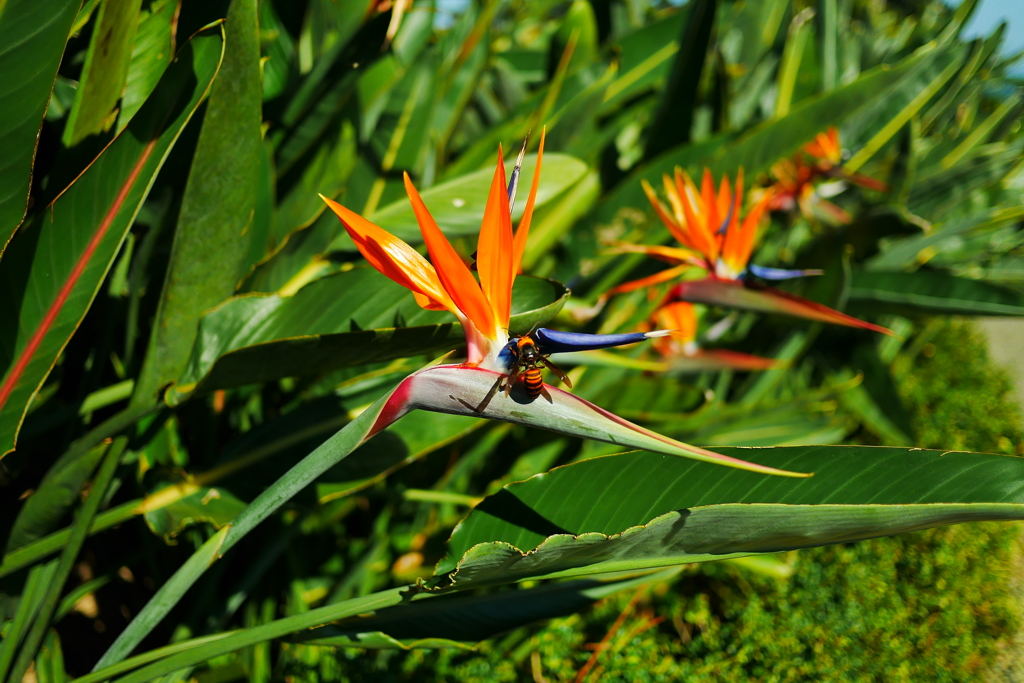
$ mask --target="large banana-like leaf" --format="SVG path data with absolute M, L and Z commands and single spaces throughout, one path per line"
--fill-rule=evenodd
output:
M 919 271 L 914 273 L 867 271 L 854 273 L 849 292 L 849 300 L 852 306 L 874 310 L 884 310 L 899 313 L 917 312 L 952 315 L 1019 316 L 1024 314 L 1024 296 L 1021 292 L 982 281 L 959 277 L 940 271 Z
M 200 321 L 198 336 L 187 368 L 167 398 L 174 403 L 196 389 L 210 390 L 281 378 L 321 373 L 336 368 L 454 348 L 463 344 L 463 331 L 447 312 L 426 311 L 418 306 L 409 292 L 370 268 L 360 268 L 322 278 L 306 286 L 291 298 L 278 295 L 243 295 L 233 298 L 206 314 Z M 526 331 L 555 316 L 568 293 L 559 283 L 524 276 L 517 279 L 513 293 L 513 329 Z
M 596 458 L 563 467 L 508 486 L 479 504 L 451 535 L 448 555 L 438 564 L 436 583 L 464 588 L 478 584 L 503 583 L 539 576 L 568 576 L 665 566 L 844 542 L 969 521 L 1024 519 L 1024 459 L 1007 456 L 914 449 L 847 446 L 799 446 L 776 448 L 718 449 L 721 453 L 780 468 L 815 472 L 811 479 L 770 477 L 642 452 Z
M 0 454 L 13 449 L 17 433 L 31 401 L 87 311 L 170 148 L 206 94 L 218 70 L 223 50 L 222 32 L 219 26 L 200 32 L 184 46 L 150 98 L 129 126 L 56 201 L 21 231 L 0 263 L 0 298 L 11 303 L 0 331 L 0 367 L 4 367 L 0 390 Z
M 219 76 L 212 88 L 179 213 L 170 260 L 142 371 L 137 381 L 133 404 L 152 405 L 159 387 L 177 379 L 185 367 L 197 333 L 197 324 L 202 313 L 233 294 L 248 255 L 259 184 L 261 145 L 262 100 L 256 0 L 232 0 L 225 25 L 226 49 Z
M 3 150 L 3 159 L 0 163 L 0 256 L 25 215 L 38 134 L 70 28 L 75 18 L 80 4 L 79 0 L 7 0 L 0 9 L 0 71 L 3 75 L 3 85 L 0 89 L 0 144 Z

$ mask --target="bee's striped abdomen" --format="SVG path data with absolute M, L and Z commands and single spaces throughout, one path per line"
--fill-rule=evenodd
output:
M 531 367 L 523 375 L 523 380 L 525 391 L 530 398 L 535 398 L 541 394 L 543 386 L 542 374 L 539 367 Z

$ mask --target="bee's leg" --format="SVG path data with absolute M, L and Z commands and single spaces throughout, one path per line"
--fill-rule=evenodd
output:
M 510 395 L 511 388 L 517 379 L 521 369 L 521 367 L 517 362 L 513 367 L 510 373 L 506 376 L 505 383 L 505 391 L 506 397 Z
M 572 388 L 572 383 L 568 376 L 560 369 L 551 362 L 545 357 L 541 356 L 539 359 L 561 382 L 565 384 L 567 388 Z
M 481 402 L 474 408 L 475 412 L 482 413 L 486 408 L 501 386 L 502 378 L 505 376 L 499 376 Z

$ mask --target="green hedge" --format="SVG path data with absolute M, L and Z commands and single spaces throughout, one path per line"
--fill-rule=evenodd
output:
M 484 645 L 474 654 L 455 651 L 368 652 L 301 647 L 289 649 L 277 669 L 297 681 L 359 681 L 418 680 L 461 681 L 574 680 L 593 652 L 585 644 L 599 642 L 614 625 L 611 647 L 600 654 L 588 680 L 615 681 L 977 681 L 1002 657 L 1001 667 L 1014 665 L 1009 641 L 1021 626 L 1021 610 L 1012 579 L 1019 566 L 1018 524 L 965 525 L 791 554 L 795 573 L 783 582 L 726 563 L 689 568 L 678 581 L 613 596 L 584 613 L 520 631 Z M 982 341 L 967 323 L 935 320 L 914 337 L 892 366 L 898 386 L 911 413 L 920 446 L 1015 453 L 1023 444 L 1018 411 L 1009 399 L 1010 384 L 1004 374 L 990 364 Z

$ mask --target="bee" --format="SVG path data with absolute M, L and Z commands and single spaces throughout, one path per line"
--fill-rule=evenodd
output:
M 505 392 L 507 397 L 514 383 L 521 376 L 525 392 L 529 398 L 534 399 L 541 395 L 550 401 L 550 396 L 545 388 L 542 376 L 541 365 L 545 366 L 562 382 L 571 389 L 572 384 L 568 376 L 542 355 L 536 343 L 530 333 L 510 340 L 510 348 L 513 354 L 513 364 L 505 385 Z

